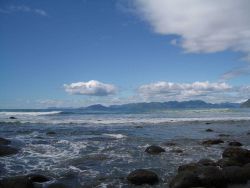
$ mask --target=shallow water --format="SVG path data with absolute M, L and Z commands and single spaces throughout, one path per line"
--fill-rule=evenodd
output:
M 153 114 L 64 114 L 57 113 L 51 114 L 14 114 L 17 119 L 11 120 L 7 118 L 14 115 L 0 113 L 0 137 L 6 138 L 11 140 L 13 146 L 20 148 L 20 152 L 16 155 L 5 157 L 1 157 L 0 165 L 1 169 L 0 174 L 1 177 L 33 173 L 41 173 L 60 180 L 74 188 L 83 187 L 133 187 L 126 182 L 126 177 L 130 171 L 140 168 L 146 168 L 155 171 L 161 179 L 160 183 L 152 187 L 167 187 L 168 181 L 175 173 L 179 165 L 204 158 L 219 159 L 223 150 L 227 145 L 227 141 L 236 140 L 242 142 L 246 148 L 250 148 L 250 135 L 245 134 L 250 131 L 249 111 L 235 112 L 229 109 L 210 110 L 175 111 Z M 209 147 L 206 147 L 200 144 L 203 140 L 210 138 L 218 138 L 220 134 L 229 134 L 231 137 L 221 137 L 226 143 Z M 145 148 L 153 144 L 161 146 L 167 151 L 159 155 L 150 155 L 144 152 Z M 184 153 L 177 153 L 172 150 L 182 149 Z M 173 146 L 168 146 L 167 142 L 173 142 L 177 144 Z M 211 128 L 215 132 L 206 132 L 206 128 Z M 47 135 L 48 131 L 54 131 L 56 134 Z

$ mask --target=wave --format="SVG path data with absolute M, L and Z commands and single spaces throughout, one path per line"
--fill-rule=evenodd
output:
M 15 112 L 0 112 L 0 115 L 11 116 L 24 116 L 22 115 L 27 116 L 39 116 L 50 115 L 59 114 L 63 112 L 61 111 L 57 111 L 41 112 L 19 112 L 21 111 L 17 112 L 17 111 Z

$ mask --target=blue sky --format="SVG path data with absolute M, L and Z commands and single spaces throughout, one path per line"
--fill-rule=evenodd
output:
M 73 1 L 65 0 L 1 0 L 0 5 L 0 72 L 0 108 L 45 108 L 51 106 L 84 106 L 96 103 L 111 104 L 135 102 L 201 99 L 210 102 L 221 102 L 225 101 L 240 102 L 250 97 L 249 55 L 250 51 L 250 28 L 249 24 L 250 18 L 248 11 L 250 7 L 246 0 L 230 1 L 222 14 L 220 8 L 225 0 L 213 1 L 208 5 L 204 3 L 204 7 L 210 7 L 215 14 L 205 22 L 202 16 L 206 17 L 210 10 L 205 9 L 197 0 L 190 0 L 190 7 L 182 0 L 173 1 L 169 0 L 134 0 L 112 0 L 108 1 L 98 0 L 77 0 Z M 230 14 L 232 7 L 234 7 L 237 16 Z M 186 7 L 187 12 L 181 10 L 181 6 Z M 200 16 L 200 12 L 205 13 Z

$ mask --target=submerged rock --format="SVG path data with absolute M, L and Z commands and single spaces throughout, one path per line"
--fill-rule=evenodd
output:
M 28 179 L 32 182 L 42 183 L 45 182 L 50 181 L 50 178 L 47 177 L 43 175 L 37 174 L 30 174 L 26 176 L 28 177 Z
M 220 134 L 217 136 L 222 137 L 229 137 L 231 135 L 227 134 Z
M 159 179 L 157 174 L 149 170 L 142 169 L 138 169 L 134 171 L 133 171 L 128 175 L 127 180 L 131 183 L 137 185 L 149 184 L 152 185 L 158 183 Z
M 7 139 L 3 138 L 0 138 L 0 145 L 7 145 L 11 143 L 11 141 Z
M 6 156 L 16 154 L 18 153 L 18 149 L 8 146 L 2 145 L 0 145 L 0 158 L 2 156 Z
M 206 132 L 213 132 L 213 130 L 211 129 L 206 129 Z
M 220 139 L 213 139 L 209 140 L 206 140 L 201 143 L 204 145 L 214 145 L 224 143 L 224 141 Z
M 164 151 L 166 150 L 159 146 L 156 146 L 152 145 L 152 146 L 147 147 L 145 151 L 146 152 L 150 154 L 160 154 L 158 153 L 166 152 Z
M 50 131 L 46 133 L 47 135 L 51 136 L 56 135 L 56 132 L 52 131 Z
M 16 117 L 12 116 L 10 117 L 8 118 L 10 119 L 18 119 Z
M 234 146 L 239 147 L 243 145 L 242 143 L 235 141 L 231 141 L 233 142 L 229 142 L 229 146 Z
M 245 149 L 237 147 L 231 147 L 226 149 L 225 149 L 222 155 L 223 158 L 229 158 L 233 160 L 242 164 L 243 165 L 249 163 L 250 163 L 250 150 Z
M 26 176 L 15 176 L 17 177 L 13 177 L 5 178 L 1 180 L 0 181 L 0 187 L 3 188 L 33 188 L 33 185 L 31 180 Z

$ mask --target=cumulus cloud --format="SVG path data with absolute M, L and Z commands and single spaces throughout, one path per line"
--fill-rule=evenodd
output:
M 95 80 L 91 80 L 87 82 L 80 82 L 68 84 L 64 84 L 64 87 L 65 91 L 71 94 L 80 95 L 99 96 L 106 96 L 111 95 L 116 93 L 117 89 L 114 85 L 110 84 L 106 84 Z
M 175 83 L 163 81 L 159 82 L 143 85 L 138 88 L 138 94 L 142 97 L 150 101 L 155 101 L 184 100 L 194 100 L 198 99 L 207 101 L 212 102 L 216 102 L 235 101 L 244 100 L 250 97 L 250 87 L 245 86 L 235 87 L 223 82 L 217 82 L 211 83 L 207 81 L 205 82 L 181 83 Z
M 34 8 L 30 8 L 30 7 L 25 5 L 15 6 L 11 5 L 13 6 L 10 6 L 4 9 L 0 9 L 0 13 L 6 13 L 6 14 L 15 12 L 19 12 L 32 13 L 42 16 L 48 16 L 47 12 L 45 10 Z

